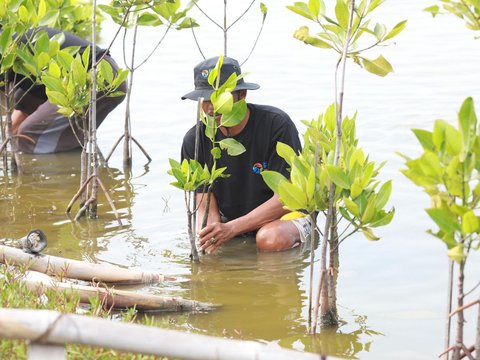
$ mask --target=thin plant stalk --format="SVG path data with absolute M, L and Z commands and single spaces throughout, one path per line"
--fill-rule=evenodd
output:
M 338 228 L 337 214 L 335 211 L 333 214 L 332 225 L 330 229 L 330 236 L 329 247 L 330 251 L 329 256 L 329 272 L 327 273 L 328 281 L 328 302 L 329 314 L 328 312 L 329 319 L 329 323 L 334 323 L 338 322 L 337 305 L 336 307 L 337 298 L 336 293 L 337 279 L 339 264 L 339 258 L 338 243 L 339 245 Z
M 223 27 L 224 39 L 224 56 L 227 56 L 227 30 L 228 32 L 227 23 L 227 0 L 224 0 L 224 23 Z
M 459 309 L 457 315 L 457 326 L 456 337 L 455 341 L 456 345 L 454 349 L 452 359 L 455 360 L 461 360 L 461 347 L 463 344 L 463 339 L 464 321 L 465 323 L 463 307 L 464 301 L 464 276 L 465 262 L 466 261 L 462 260 L 459 265 L 458 279 L 457 308 Z
M 200 132 L 200 128 L 202 112 L 204 97 L 199 97 L 197 104 L 197 113 L 195 127 L 195 134 L 194 157 L 194 161 L 198 161 L 199 142 Z M 197 217 L 197 205 L 196 192 L 193 195 L 193 210 L 194 208 L 192 223 L 193 221 L 193 235 L 196 239 Z
M 135 20 L 133 37 L 132 44 L 131 64 L 127 93 L 127 98 L 125 116 L 125 125 L 123 155 L 123 162 L 124 166 L 131 166 L 132 164 L 131 128 L 130 117 L 130 108 L 131 96 L 133 85 L 133 79 L 135 68 L 134 69 L 135 58 L 136 42 L 138 30 L 138 24 L 136 20 Z
M 93 0 L 92 23 L 92 49 L 91 53 L 92 67 L 92 85 L 90 119 L 89 118 L 90 123 L 89 130 L 91 137 L 89 144 L 89 153 L 93 158 L 93 162 L 89 163 L 89 167 L 93 165 L 93 172 L 96 180 L 99 177 L 98 168 L 97 139 L 96 105 L 97 103 L 97 55 L 95 50 L 96 48 L 96 0 Z M 98 196 L 98 182 L 94 181 L 92 185 L 92 193 L 91 218 L 96 218 L 97 214 Z
M 447 349 L 450 345 L 451 320 L 450 314 L 452 310 L 453 283 L 454 263 L 453 259 L 449 259 L 448 283 L 447 288 L 447 314 L 446 318 L 445 337 L 445 341 L 444 348 Z M 443 360 L 449 360 L 449 352 L 446 352 L 443 357 Z
M 476 337 L 475 348 L 476 360 L 480 360 L 480 298 L 479 296 L 478 303 L 478 314 L 477 318 Z
M 310 238 L 310 278 L 309 293 L 308 316 L 308 331 L 310 334 L 312 327 L 312 313 L 313 309 L 312 305 L 313 295 L 313 284 L 314 266 L 315 252 L 314 254 L 315 246 L 315 236 L 316 220 L 313 214 L 309 214 L 311 223 Z M 317 141 L 315 151 L 314 167 L 315 181 L 316 183 L 316 177 L 318 169 L 318 160 L 319 148 L 319 144 Z
M 335 184 L 332 182 L 329 189 L 328 207 L 324 231 L 321 256 L 321 273 L 317 293 L 317 302 L 315 305 L 315 314 L 314 325 L 312 329 L 312 333 L 316 333 L 316 324 L 318 316 L 319 308 L 322 305 L 322 312 L 321 317 L 325 316 L 328 309 L 328 280 L 326 262 L 328 237 L 329 237 L 331 227 L 337 225 L 333 222 L 334 212 L 334 204 Z M 338 101 L 335 101 L 337 135 L 334 160 L 334 165 L 338 164 L 340 156 L 340 150 L 342 138 L 342 111 L 345 82 L 346 64 L 346 57 L 349 45 L 355 5 L 355 0 L 352 0 L 350 6 L 351 6 L 348 26 L 344 46 L 339 63 L 337 65 L 337 70 L 340 65 L 342 66 L 341 81 Z M 335 82 L 338 80 L 336 75 Z

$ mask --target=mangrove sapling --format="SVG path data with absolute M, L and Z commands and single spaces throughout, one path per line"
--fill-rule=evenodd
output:
M 480 217 L 478 213 L 478 206 L 480 202 L 480 183 L 479 179 L 480 169 L 478 158 L 480 154 L 480 135 L 473 100 L 470 96 L 463 103 L 458 114 L 458 128 L 443 120 L 436 120 L 433 131 L 417 129 L 412 129 L 424 152 L 419 157 L 414 159 L 403 155 L 406 161 L 406 168 L 401 172 L 418 186 L 422 187 L 430 197 L 432 206 L 426 212 L 436 225 L 438 230 L 429 230 L 430 234 L 440 239 L 447 247 L 447 255 L 455 262 L 457 274 L 457 300 L 455 313 L 457 317 L 455 341 L 453 345 L 446 344 L 446 353 L 453 351 L 452 359 L 456 360 L 460 359 L 464 341 L 463 336 L 465 320 L 463 311 L 464 301 L 467 294 L 464 289 L 467 262 L 471 251 L 480 249 Z
M 92 181 L 101 187 L 119 222 L 121 222 L 108 193 L 95 170 L 98 166 L 98 157 L 95 131 L 88 125 L 95 125 L 88 115 L 91 107 L 92 87 L 94 83 L 92 74 L 89 70 L 90 58 L 90 46 L 81 55 L 76 53 L 75 57 L 63 48 L 50 62 L 48 68 L 41 76 L 41 81 L 46 85 L 46 93 L 50 102 L 59 106 L 58 112 L 65 116 L 69 119 L 71 127 L 82 149 L 81 158 L 81 179 L 79 191 L 75 195 L 67 207 L 67 214 L 71 209 L 72 205 L 79 197 L 88 193 L 88 184 Z M 119 69 L 115 75 L 111 66 L 104 58 L 98 64 L 98 73 L 96 77 L 96 93 L 100 94 L 99 100 L 106 96 L 120 96 L 124 93 L 115 90 L 124 82 L 128 74 L 127 70 Z M 93 194 L 81 200 L 80 209 L 76 217 L 77 219 L 85 213 L 93 209 L 89 206 L 95 203 L 97 194 Z M 95 215 L 95 211 L 90 214 Z
M 192 0 L 195 5 L 202 14 L 216 26 L 222 30 L 223 36 L 223 46 L 224 50 L 223 55 L 227 57 L 228 35 L 228 31 L 248 12 L 255 2 L 257 0 L 252 0 L 251 2 L 243 12 L 231 24 L 227 25 L 227 0 L 224 0 L 223 17 L 223 25 L 221 25 L 205 12 L 198 4 L 198 0 Z M 262 32 L 267 14 L 268 13 L 268 9 L 264 3 L 260 3 L 260 10 L 262 14 L 262 20 L 260 28 L 255 40 L 249 53 L 246 59 L 242 62 L 241 66 L 247 61 L 253 52 L 258 42 L 260 36 Z M 196 44 L 199 51 L 204 59 L 205 59 L 202 51 L 192 26 L 192 33 Z
M 430 12 L 434 18 L 439 14 L 450 13 L 463 20 L 468 28 L 474 31 L 480 31 L 480 0 L 462 1 L 464 0 L 441 0 L 440 2 L 441 6 L 435 5 L 426 8 L 425 11 Z M 449 259 L 449 267 L 447 297 L 447 315 L 445 337 L 445 349 L 449 349 L 450 341 L 451 319 L 450 314 L 452 310 L 452 296 L 454 265 L 453 259 Z M 476 351 L 477 360 L 480 359 L 480 344 Z M 449 351 L 444 351 L 444 359 L 449 360 Z M 458 357 L 459 349 L 455 349 L 454 357 Z
M 129 79 L 127 83 L 126 109 L 125 114 L 124 132 L 116 142 L 107 156 L 106 161 L 108 162 L 113 153 L 122 140 L 124 140 L 123 153 L 123 160 L 124 166 L 131 166 L 132 160 L 132 141 L 136 144 L 150 162 L 151 158 L 146 151 L 141 145 L 131 134 L 131 96 L 133 85 L 134 74 L 136 70 L 146 63 L 157 50 L 172 27 L 177 30 L 198 26 L 195 20 L 186 16 L 193 4 L 191 3 L 182 10 L 180 10 L 181 0 L 164 1 L 146 0 L 148 1 L 115 0 L 109 5 L 98 5 L 102 10 L 112 17 L 113 21 L 119 24 L 119 29 L 124 28 L 123 45 L 123 54 L 125 66 L 129 71 Z M 147 56 L 137 64 L 135 62 L 135 57 L 137 46 L 137 36 L 138 26 L 151 26 L 158 27 L 164 25 L 165 29 L 164 33 L 156 44 Z M 127 32 L 133 27 L 132 45 L 126 45 Z M 131 49 L 131 61 L 127 62 L 126 57 L 127 49 Z
M 384 210 L 391 193 L 391 180 L 381 185 L 377 178 L 381 165 L 377 167 L 358 146 L 358 141 L 355 136 L 355 117 L 345 117 L 342 122 L 342 134 L 341 151 L 338 164 L 334 166 L 334 158 L 337 139 L 335 112 L 334 106 L 330 105 L 323 115 L 311 121 L 302 121 L 308 127 L 303 135 L 304 147 L 298 155 L 292 148 L 282 143 L 277 143 L 277 152 L 289 165 L 291 172 L 289 180 L 279 173 L 271 171 L 262 171 L 262 176 L 267 184 L 279 197 L 284 206 L 299 216 L 306 216 L 301 210 L 309 214 L 326 211 L 328 207 L 331 184 L 335 182 L 334 202 L 336 211 L 335 216 L 345 220 L 346 225 L 338 234 L 330 232 L 330 235 L 336 237 L 337 245 L 330 251 L 336 250 L 343 241 L 360 230 L 368 240 L 379 240 L 373 233 L 372 228 L 389 224 L 393 217 L 394 210 Z M 326 292 L 320 294 L 325 304 L 335 306 L 336 299 Z M 317 320 L 317 309 L 308 328 L 314 333 Z M 320 272 L 324 282 L 328 282 L 329 278 L 325 272 Z M 323 267 L 327 266 L 325 255 Z M 323 243 L 325 253 L 327 241 Z M 318 167 L 311 166 L 318 161 Z M 317 142 L 320 148 L 317 152 Z M 340 225 L 337 220 L 334 225 Z
M 321 273 L 317 296 L 322 297 L 321 322 L 325 324 L 337 324 L 336 297 L 336 289 L 334 285 L 337 268 L 327 272 L 326 262 L 327 250 L 327 242 L 330 249 L 330 265 L 338 264 L 339 259 L 337 239 L 338 227 L 335 214 L 339 206 L 334 202 L 341 200 L 335 196 L 339 183 L 343 182 L 334 169 L 341 163 L 342 153 L 346 149 L 342 149 L 342 115 L 346 69 L 346 62 L 349 58 L 368 71 L 380 76 L 385 76 L 392 71 L 392 65 L 381 55 L 373 60 L 364 57 L 362 53 L 379 45 L 383 45 L 400 33 L 405 27 L 406 21 L 400 22 L 389 32 L 384 24 L 378 24 L 370 28 L 370 20 L 368 16 L 383 2 L 376 0 L 364 0 L 357 3 L 353 0 L 337 0 L 335 7 L 335 17 L 327 16 L 324 0 L 311 0 L 307 2 L 297 2 L 287 8 L 320 26 L 321 32 L 311 36 L 308 26 L 301 26 L 294 34 L 295 38 L 315 47 L 334 50 L 339 56 L 335 71 L 335 97 L 334 108 L 337 133 L 335 137 L 336 143 L 331 150 L 330 157 L 330 163 L 333 167 L 329 169 L 329 175 L 334 175 L 330 184 L 328 202 L 321 254 Z M 361 229 L 369 239 L 377 239 L 370 229 Z

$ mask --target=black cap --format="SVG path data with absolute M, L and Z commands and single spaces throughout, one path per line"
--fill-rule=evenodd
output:
M 195 89 L 181 97 L 184 99 L 198 100 L 198 98 L 202 97 L 206 100 L 210 100 L 210 96 L 214 91 L 213 87 L 208 82 L 208 78 L 210 71 L 214 69 L 217 63 L 219 57 L 216 57 L 207 59 L 198 64 L 194 69 L 194 81 Z M 223 62 L 220 72 L 220 86 L 229 78 L 232 73 L 241 74 L 240 66 L 237 60 L 225 56 Z M 255 90 L 260 87 L 258 84 L 245 82 L 243 78 L 242 78 L 237 81 L 237 85 L 233 91 L 240 90 Z

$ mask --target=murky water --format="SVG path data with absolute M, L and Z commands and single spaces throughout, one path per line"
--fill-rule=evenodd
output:
M 391 26 L 404 19 L 409 19 L 408 27 L 391 47 L 382 49 L 382 54 L 394 65 L 395 73 L 385 78 L 374 77 L 350 63 L 347 75 L 346 100 L 347 114 L 358 110 L 358 132 L 361 146 L 378 162 L 388 160 L 381 177 L 395 180 L 391 203 L 397 210 L 393 223 L 377 233 L 383 238 L 378 242 L 369 242 L 360 235 L 353 236 L 342 245 L 339 284 L 339 312 L 346 323 L 337 334 L 325 332 L 314 338 L 305 335 L 309 266 L 303 249 L 275 254 L 258 254 L 250 238 L 233 241 L 216 256 L 205 256 L 197 267 L 190 263 L 182 193 L 169 185 L 168 158 L 178 158 L 183 135 L 193 122 L 196 103 L 181 101 L 180 96 L 192 89 L 192 67 L 202 59 L 189 31 L 171 31 L 155 56 L 136 72 L 132 105 L 133 133 L 154 159 L 147 166 L 142 154 L 135 149 L 133 170 L 126 173 L 122 167 L 121 151 L 117 150 L 102 177 L 121 215 L 125 227 L 119 228 L 112 212 L 102 195 L 98 219 L 72 222 L 63 211 L 79 186 L 78 154 L 39 156 L 24 155 L 21 176 L 0 177 L 0 239 L 21 237 L 32 227 L 42 228 L 49 237 L 48 253 L 90 261 L 105 261 L 125 266 L 157 271 L 177 277 L 178 281 L 139 289 L 146 292 L 167 294 L 224 304 L 222 309 L 208 314 L 170 315 L 165 326 L 221 336 L 264 341 L 299 350 L 326 351 L 337 356 L 367 359 L 431 359 L 441 352 L 443 343 L 447 263 L 444 245 L 424 232 L 432 225 L 423 210 L 428 204 L 428 198 L 399 173 L 402 163 L 395 151 L 413 155 L 420 151 L 409 128 L 431 128 L 434 119 L 441 118 L 454 122 L 461 103 L 467 96 L 473 96 L 478 104 L 480 44 L 459 20 L 449 16 L 433 19 L 421 10 L 435 2 L 424 0 L 390 1 L 385 2 L 375 20 Z M 332 53 L 306 46 L 292 38 L 293 30 L 307 22 L 285 9 L 289 1 L 265 1 L 270 10 L 259 45 L 243 68 L 250 81 L 261 84 L 261 90 L 249 92 L 249 101 L 276 105 L 288 112 L 301 129 L 300 119 L 316 117 L 333 101 L 333 69 L 336 58 Z M 259 27 L 261 15 L 256 9 L 231 29 L 228 54 L 242 61 L 247 57 Z M 194 16 L 203 25 L 196 34 L 203 51 L 209 57 L 222 52 L 222 33 L 196 11 Z M 120 106 L 103 124 L 99 132 L 100 146 L 106 154 L 122 132 L 124 106 Z M 138 59 L 148 54 L 162 33 L 149 29 L 141 33 Z M 480 269 L 478 255 L 469 264 L 468 289 L 478 281 Z M 201 5 L 220 21 L 223 1 L 205 0 Z M 231 6 L 231 20 L 237 17 L 250 1 L 236 1 Z M 104 42 L 111 38 L 115 28 L 110 23 L 103 31 Z M 117 44 L 111 53 L 121 62 L 121 45 Z M 467 327 L 473 327 L 475 314 L 470 312 Z M 466 337 L 473 338 L 470 330 Z

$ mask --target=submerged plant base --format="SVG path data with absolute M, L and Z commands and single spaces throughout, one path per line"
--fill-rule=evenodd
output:
M 336 310 L 330 310 L 325 313 L 326 314 L 321 314 L 320 319 L 320 326 L 323 328 L 331 328 L 338 327 L 339 325 L 338 315 Z

